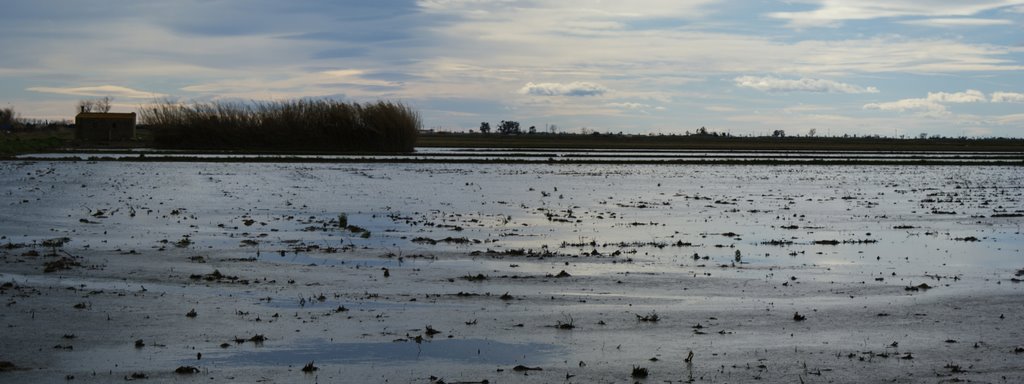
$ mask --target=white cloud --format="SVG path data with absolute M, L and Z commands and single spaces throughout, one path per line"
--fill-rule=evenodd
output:
M 991 96 L 991 101 L 994 103 L 1024 103 L 1024 93 L 1004 92 L 994 92 Z
M 734 112 L 738 110 L 736 107 L 729 106 L 715 105 L 711 105 L 703 107 L 705 110 L 713 112 Z
M 1024 123 L 1024 114 L 1012 114 L 1010 115 L 997 116 L 994 120 L 995 124 L 1007 125 Z
M 189 85 L 181 88 L 182 91 L 207 95 L 217 98 L 260 99 L 274 99 L 330 96 L 342 93 L 351 96 L 361 96 L 365 94 L 382 94 L 387 90 L 399 89 L 403 84 L 399 83 L 368 78 L 369 72 L 356 69 L 339 69 L 308 73 L 297 71 L 287 76 L 265 76 L 218 81 Z
M 863 0 L 855 1 L 833 0 L 802 0 L 801 2 L 816 5 L 815 9 L 809 11 L 787 12 L 778 12 L 768 13 L 770 17 L 789 21 L 789 26 L 798 27 L 834 26 L 844 21 L 902 17 L 967 17 L 976 15 L 983 12 L 1024 4 L 1022 0 L 985 0 L 965 1 L 943 0 Z
M 621 103 L 612 103 L 606 104 L 610 107 L 623 109 L 636 110 L 642 110 L 651 109 L 652 106 L 646 104 L 629 102 L 623 102 Z
M 519 90 L 519 94 L 539 96 L 596 96 L 603 95 L 608 89 L 598 84 L 587 82 L 557 83 L 537 83 L 529 82 Z
M 921 98 L 913 98 L 911 99 L 904 99 L 893 102 L 877 103 L 870 103 L 863 106 L 863 109 L 870 110 L 875 110 L 901 112 L 918 112 L 927 115 L 947 115 L 948 111 L 945 106 L 937 101 Z
M 800 114 L 817 112 L 824 111 L 830 111 L 834 110 L 834 107 L 825 106 L 821 105 L 813 105 L 799 104 L 789 107 L 783 108 L 782 111 L 786 113 Z
M 107 96 L 118 98 L 141 99 L 150 99 L 168 96 L 160 93 L 142 91 L 133 89 L 127 87 L 112 85 L 102 85 L 100 86 L 72 87 L 33 87 L 27 88 L 27 90 L 36 92 L 78 96 L 98 97 Z
M 984 102 L 987 100 L 985 95 L 981 92 L 976 90 L 968 90 L 964 92 L 949 93 L 943 92 L 929 92 L 926 99 L 930 101 L 945 103 L 965 103 Z
M 828 80 L 808 78 L 794 79 L 782 79 L 770 76 L 763 77 L 747 76 L 742 76 L 734 79 L 736 86 L 750 88 L 766 92 L 808 92 L 831 93 L 846 93 L 850 94 L 869 93 L 879 93 L 878 89 L 874 87 L 865 87 Z
M 988 102 L 985 94 L 977 90 L 965 90 L 967 91 L 950 93 L 944 92 L 929 92 L 925 98 L 914 98 L 904 99 L 892 102 L 876 103 L 870 103 L 863 106 L 864 110 L 875 110 L 899 112 L 916 112 L 928 116 L 948 116 L 950 113 L 945 104 L 973 103 Z
M 464 0 L 418 0 L 417 4 L 429 12 L 461 14 L 466 17 L 482 19 L 490 18 L 509 11 L 520 11 L 539 10 L 548 15 L 558 14 L 564 20 L 630 18 L 661 17 L 697 18 L 705 14 L 704 7 L 719 0 L 690 0 L 686 1 L 668 0 L 636 0 L 628 2 L 613 2 L 589 0 Z
M 902 24 L 935 27 L 966 27 L 987 26 L 1010 25 L 1014 24 L 1012 20 L 1002 19 L 967 18 L 928 18 L 930 19 L 909 20 L 899 22 Z

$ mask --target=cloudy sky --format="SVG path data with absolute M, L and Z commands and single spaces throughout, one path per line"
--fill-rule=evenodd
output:
M 116 110 L 133 111 L 155 100 L 208 101 L 280 100 L 305 97 L 363 101 L 386 99 L 407 102 L 422 113 L 426 126 L 452 130 L 474 129 L 483 121 L 518 120 L 523 126 L 556 124 L 559 130 L 640 133 L 682 133 L 703 127 L 736 135 L 765 134 L 779 128 L 791 133 L 870 135 L 1024 136 L 1024 0 L 744 0 L 651 0 L 629 1 L 573 0 L 388 0 L 369 1 L 191 0 L 158 1 L 112 0 L 5 0 L 0 11 L 0 107 L 11 107 L 28 118 L 72 118 L 77 99 L 112 95 Z

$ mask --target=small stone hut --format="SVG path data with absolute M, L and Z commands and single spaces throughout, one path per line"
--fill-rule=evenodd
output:
M 75 116 L 75 139 L 80 141 L 105 142 L 130 140 L 134 138 L 136 133 L 136 113 L 105 113 L 83 112 Z

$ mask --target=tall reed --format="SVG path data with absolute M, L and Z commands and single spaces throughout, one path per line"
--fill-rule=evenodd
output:
M 293 100 L 287 101 L 240 103 L 226 103 L 222 102 L 183 104 L 166 101 L 145 109 L 140 114 L 140 121 L 152 129 L 155 146 L 163 148 L 192 149 L 240 149 L 381 152 L 408 152 L 413 150 L 421 123 L 419 113 L 405 104 L 386 101 L 361 104 L 327 100 Z

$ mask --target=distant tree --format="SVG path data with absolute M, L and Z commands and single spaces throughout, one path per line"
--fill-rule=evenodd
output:
M 553 124 L 552 124 L 548 126 L 548 129 L 549 133 L 553 134 L 557 133 L 557 125 Z
M 521 132 L 520 127 L 520 123 L 515 121 L 506 121 L 502 120 L 497 129 L 498 133 L 506 135 L 515 134 L 520 134 Z
M 93 112 L 94 108 L 95 108 L 94 103 L 92 100 L 80 100 L 78 103 L 78 112 L 85 113 Z
M 815 128 L 810 128 L 807 135 L 810 137 L 815 137 L 816 133 L 817 132 Z
M 13 125 L 15 118 L 15 111 L 11 108 L 0 109 L 0 127 L 7 127 Z
M 528 134 L 536 134 L 537 131 L 535 126 L 530 126 L 528 129 Z
M 108 113 L 111 109 L 112 103 L 112 98 L 108 96 L 102 98 L 93 100 L 80 100 L 78 104 L 78 111 L 87 113 L 92 112 Z
M 491 129 L 489 123 L 487 122 L 481 122 L 479 130 L 480 132 L 485 134 L 489 133 Z
M 108 96 L 101 98 L 96 100 L 96 107 L 99 112 L 106 113 L 110 111 L 111 109 L 112 98 Z
M 705 126 L 704 128 L 703 126 L 697 130 L 696 134 L 699 135 L 708 135 L 708 131 Z
M 923 140 L 928 138 L 928 134 L 925 132 L 923 132 L 919 134 L 918 138 Z
M 774 130 L 772 134 L 772 137 L 780 138 L 785 137 L 785 133 L 784 130 Z

